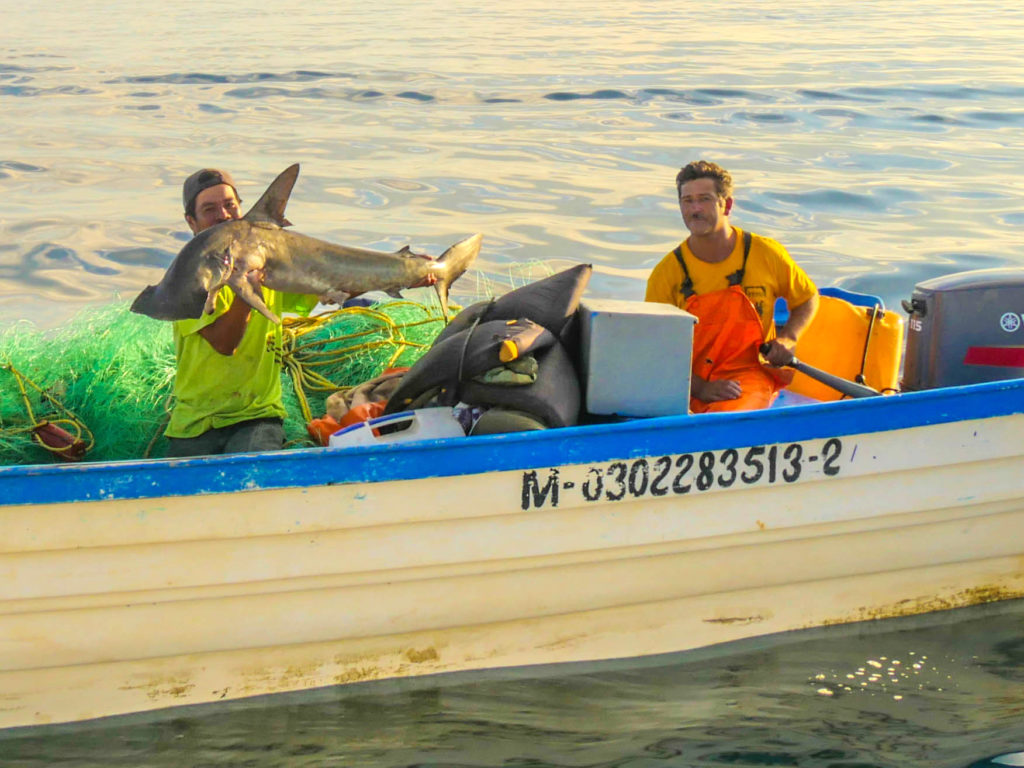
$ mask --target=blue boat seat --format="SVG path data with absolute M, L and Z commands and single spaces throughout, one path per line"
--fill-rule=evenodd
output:
M 884 311 L 885 307 L 881 297 L 864 293 L 856 292 L 833 286 L 819 288 L 820 295 L 842 299 L 855 306 L 876 307 Z M 786 300 L 780 297 L 776 301 L 774 309 L 774 322 L 777 327 L 781 327 L 788 319 L 788 306 Z

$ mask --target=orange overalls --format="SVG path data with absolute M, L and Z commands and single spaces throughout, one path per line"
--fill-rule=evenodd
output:
M 759 348 L 765 340 L 760 316 L 742 288 L 742 282 L 751 245 L 751 233 L 744 232 L 743 262 L 741 268 L 728 276 L 729 284 L 727 288 L 698 295 L 694 292 L 692 280 L 682 255 L 682 246 L 677 247 L 674 253 L 682 268 L 685 279 L 681 287 L 685 302 L 684 309 L 697 317 L 693 341 L 693 374 L 709 381 L 731 379 L 740 382 L 743 394 L 737 399 L 707 402 L 690 397 L 690 410 L 694 413 L 751 410 L 769 407 L 779 390 L 785 385 L 784 376 L 760 362 Z

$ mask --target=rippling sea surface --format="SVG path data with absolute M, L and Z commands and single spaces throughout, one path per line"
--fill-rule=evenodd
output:
M 481 261 L 456 287 L 467 299 L 572 261 L 594 263 L 593 295 L 641 298 L 648 270 L 685 235 L 674 201 L 673 175 L 682 164 L 702 156 L 729 167 L 737 185 L 734 222 L 783 242 L 817 282 L 875 293 L 895 308 L 921 279 L 966 269 L 1024 264 L 1024 13 L 1017 2 L 834 0 L 694 4 L 677 2 L 397 0 L 381 3 L 253 3 L 0 1 L 0 331 L 25 318 L 46 328 L 70 321 L 84 305 L 126 300 L 157 278 L 189 236 L 181 214 L 180 183 L 191 170 L 210 165 L 230 168 L 249 204 L 287 164 L 303 165 L 287 214 L 298 231 L 340 243 L 391 250 L 407 243 L 434 254 L 468 233 L 485 233 Z M 64 732 L 0 738 L 0 765 L 491 766 L 828 766 L 832 768 L 954 766 L 1024 745 L 1024 608 L 1012 605 L 954 613 L 921 627 L 900 622 L 789 639 L 776 645 L 662 660 L 659 666 L 569 668 L 504 677 L 456 678 L 412 688 L 381 685 L 252 707 L 198 710 L 169 720 L 127 721 Z
M 6 768 L 110 766 L 167 768 L 223 766 L 254 768 L 403 768 L 696 768 L 792 766 L 807 768 L 963 768 L 986 756 L 1024 749 L 1024 600 L 929 615 L 798 633 L 708 650 L 628 662 L 608 662 L 353 685 L 324 691 L 181 710 L 176 713 L 130 717 L 0 737 L 0 763 Z

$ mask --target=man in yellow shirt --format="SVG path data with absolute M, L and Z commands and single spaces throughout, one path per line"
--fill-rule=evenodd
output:
M 656 265 L 647 282 L 646 300 L 677 305 L 699 317 L 694 332 L 691 411 L 697 412 L 756 409 L 769 406 L 782 385 L 778 373 L 761 364 L 757 348 L 768 341 L 765 357 L 772 366 L 784 365 L 792 356 L 797 340 L 812 320 L 818 308 L 818 293 L 814 284 L 777 241 L 740 230 L 728 222 L 733 203 L 731 175 L 717 164 L 701 160 L 686 165 L 676 177 L 679 206 L 690 236 Z M 780 296 L 786 299 L 791 313 L 786 323 L 776 334 L 773 319 L 775 299 Z
M 283 420 L 286 414 L 282 401 L 279 364 L 274 352 L 281 349 L 281 329 L 234 295 L 230 287 L 224 287 L 217 296 L 215 311 L 198 319 L 174 321 L 173 328 L 177 366 L 174 388 L 176 402 L 165 434 L 169 439 L 168 457 L 179 457 L 282 449 L 284 442 Z M 214 169 L 202 169 L 186 179 L 183 188 L 184 217 L 194 235 L 221 222 L 241 218 L 240 199 L 230 173 Z M 256 290 L 261 290 L 266 304 L 279 317 L 283 311 L 307 314 L 317 303 L 317 297 L 279 293 L 261 285 L 262 275 L 254 272 L 247 276 Z

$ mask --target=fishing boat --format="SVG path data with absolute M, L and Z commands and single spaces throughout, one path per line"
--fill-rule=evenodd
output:
M 966 324 L 1014 338 L 1023 311 L 1018 275 L 958 278 L 957 288 L 980 285 L 971 323 L 943 321 L 939 298 L 953 305 L 963 291 L 914 293 L 904 374 L 924 386 L 897 394 L 823 402 L 785 393 L 775 407 L 758 412 L 620 418 L 556 429 L 472 436 L 431 437 L 247 455 L 0 468 L 0 727 L 34 726 L 388 678 L 662 654 L 806 628 L 908 615 L 1024 596 L 1024 383 L 1019 346 L 970 338 Z M 973 354 L 975 380 L 957 382 Z M 1014 307 L 998 297 L 1009 278 Z

